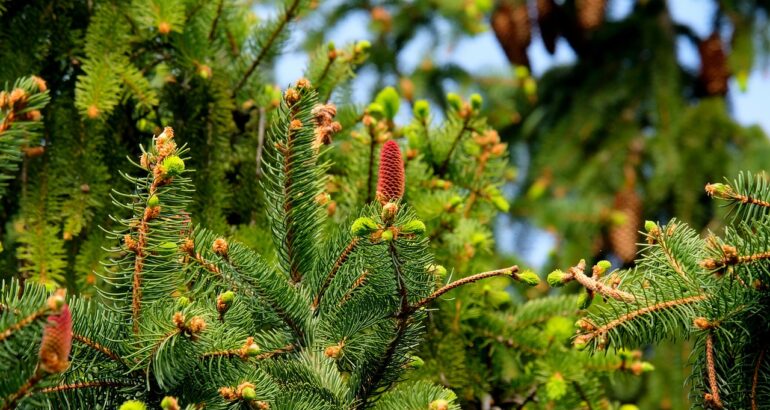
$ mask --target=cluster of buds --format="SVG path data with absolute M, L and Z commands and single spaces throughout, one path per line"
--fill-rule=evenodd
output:
M 245 342 L 243 346 L 240 350 L 240 357 L 243 359 L 256 356 L 260 353 L 261 349 L 254 341 L 254 337 L 248 337 Z
M 340 123 L 333 120 L 337 112 L 336 108 L 334 104 L 320 104 L 313 108 L 312 113 L 314 119 L 315 125 L 314 133 L 315 139 L 313 143 L 313 147 L 316 152 L 320 149 L 321 145 L 327 145 L 331 144 L 333 135 L 338 132 L 341 131 L 342 127 Z
M 328 346 L 324 351 L 324 355 L 329 358 L 336 360 L 342 356 L 342 349 L 344 348 L 345 344 L 344 340 L 335 345 Z
M 227 291 L 222 293 L 217 296 L 216 304 L 217 312 L 218 310 L 220 320 L 223 320 L 224 315 L 231 307 L 235 299 L 235 293 L 232 291 Z
M 242 400 L 249 401 L 255 401 L 257 398 L 257 394 L 255 389 L 255 385 L 249 382 L 243 382 L 234 388 L 230 387 L 223 387 L 219 389 L 219 393 L 225 400 L 232 401 Z M 265 407 L 259 406 L 260 409 L 269 409 L 269 406 Z
M 479 161 L 485 161 L 490 157 L 498 157 L 502 155 L 506 152 L 507 145 L 505 143 L 501 143 L 499 135 L 497 131 L 492 129 L 488 129 L 482 134 L 476 134 L 473 139 L 476 144 L 482 149 L 479 155 Z
M 18 113 L 24 110 L 27 106 L 30 96 L 27 91 L 21 88 L 15 88 L 10 92 L 0 91 L 0 111 L 7 111 L 3 120 L 0 124 L 0 134 L 8 129 L 11 123 L 18 120 L 23 121 L 38 121 L 43 117 L 39 110 L 32 110 L 22 113 Z M 33 76 L 32 79 L 36 84 L 40 92 L 44 92 L 47 88 L 45 81 L 38 77 Z
M 181 333 L 186 334 L 192 338 L 195 339 L 197 335 L 204 331 L 206 329 L 207 325 L 205 321 L 202 317 L 198 316 L 193 317 L 187 322 L 184 314 L 180 312 L 176 312 L 174 315 L 172 320 L 174 324 Z
M 175 155 L 177 148 L 174 138 L 174 130 L 170 127 L 165 127 L 162 133 L 155 138 L 153 148 L 150 152 L 144 152 L 140 158 L 140 166 L 147 170 L 152 170 L 155 177 L 156 181 L 164 181 L 181 174 L 185 168 L 185 163 L 179 156 Z
M 228 242 L 223 238 L 217 238 L 212 245 L 212 251 L 216 254 L 220 256 L 226 257 L 228 255 L 229 247 Z
M 447 93 L 447 103 L 450 108 L 458 114 L 461 119 L 469 120 L 474 114 L 478 114 L 483 104 L 483 98 L 478 94 L 472 94 L 470 97 L 470 101 L 466 102 L 457 94 L 453 93 Z

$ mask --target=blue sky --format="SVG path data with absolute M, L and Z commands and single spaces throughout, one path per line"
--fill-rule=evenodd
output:
M 444 45 L 435 56 L 438 63 L 445 62 L 454 62 L 475 73 L 501 73 L 509 70 L 509 65 L 493 34 L 486 32 L 476 36 L 464 38 L 457 43 Z M 747 92 L 740 92 L 733 79 L 728 97 L 735 118 L 744 125 L 759 124 L 770 135 L 770 113 L 768 109 L 770 96 L 770 72 L 763 68 L 757 68 L 750 74 Z M 692 27 L 697 34 L 703 37 L 708 35 L 715 8 L 714 1 L 692 0 L 677 0 L 668 2 L 674 20 Z M 276 80 L 279 85 L 285 86 L 302 75 L 307 61 L 303 52 L 298 51 L 303 34 L 296 30 L 286 53 L 279 58 L 276 73 Z M 534 36 L 529 52 L 534 74 L 539 75 L 554 65 L 569 63 L 575 58 L 574 53 L 562 39 L 554 56 L 548 54 L 538 36 Z M 330 39 L 341 45 L 370 37 L 366 29 L 368 18 L 364 13 L 350 15 L 331 35 Z M 408 71 L 419 63 L 423 56 L 433 51 L 427 36 L 419 36 L 401 53 L 403 69 Z M 682 40 L 678 50 L 679 58 L 686 67 L 696 70 L 699 64 L 697 50 L 691 43 Z M 608 18 L 618 18 L 628 13 L 635 0 L 614 0 L 609 2 Z M 356 89 L 361 90 L 353 96 L 361 103 L 367 98 L 374 79 L 362 76 L 356 79 Z M 258 8 L 257 13 L 264 17 L 269 11 Z

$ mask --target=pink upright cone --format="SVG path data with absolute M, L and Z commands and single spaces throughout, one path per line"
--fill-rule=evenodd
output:
M 385 203 L 399 200 L 403 196 L 405 187 L 404 164 L 400 148 L 398 144 L 393 140 L 389 140 L 383 146 L 380 155 L 379 173 L 378 177 L 377 198 L 380 202 Z
M 60 373 L 66 370 L 69 365 L 68 357 L 70 353 L 72 342 L 72 320 L 70 310 L 66 304 L 61 309 L 60 313 L 54 315 L 50 315 L 44 328 L 39 355 L 40 367 L 44 370 L 50 373 Z

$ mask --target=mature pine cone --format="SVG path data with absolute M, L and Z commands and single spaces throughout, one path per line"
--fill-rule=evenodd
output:
M 526 1 L 522 0 L 503 0 L 498 5 L 493 12 L 491 18 L 491 25 L 496 36 L 510 62 L 517 65 L 523 65 L 529 67 L 529 61 L 527 53 L 527 48 L 531 41 L 531 23 L 529 17 Z
M 633 188 L 629 187 L 617 193 L 615 197 L 614 211 L 619 213 L 624 216 L 622 224 L 613 224 L 609 231 L 609 241 L 613 252 L 625 263 L 631 262 L 635 259 L 637 251 L 637 243 L 639 240 L 639 230 L 642 224 L 642 202 L 638 195 Z
M 728 90 L 728 80 L 730 75 L 727 63 L 727 58 L 723 48 L 723 45 L 718 33 L 714 32 L 707 38 L 699 43 L 698 48 L 701 60 L 701 70 L 699 76 L 699 85 L 705 95 L 710 96 L 725 95 Z
M 556 41 L 559 34 L 559 29 L 558 14 L 560 11 L 559 7 L 555 2 L 555 0 L 537 0 L 537 11 L 538 15 L 537 20 L 541 37 L 548 52 L 552 55 L 555 51 Z
M 578 22 L 579 26 L 586 31 L 590 31 L 599 27 L 603 21 L 606 7 L 606 0 L 576 0 L 575 4 Z

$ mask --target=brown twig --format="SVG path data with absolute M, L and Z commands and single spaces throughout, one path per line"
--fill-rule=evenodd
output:
M 635 301 L 636 297 L 632 294 L 610 287 L 595 279 L 587 276 L 584 272 L 586 265 L 584 260 L 582 260 L 575 266 L 570 268 L 566 274 L 569 275 L 573 275 L 571 279 L 568 275 L 564 281 L 565 283 L 574 278 L 574 279 L 591 292 L 595 292 L 607 297 L 620 301 L 629 303 Z
M 216 15 L 213 21 L 208 37 L 210 43 L 213 39 L 215 35 L 217 26 L 219 21 L 222 14 L 224 4 L 224 0 L 220 0 L 217 8 Z
M 751 396 L 751 402 L 752 410 L 758 410 L 757 397 L 757 389 L 759 377 L 759 372 L 765 355 L 766 349 L 762 349 L 760 353 L 755 367 L 752 381 Z
M 44 388 L 39 391 L 42 393 L 55 393 L 55 392 L 71 390 L 86 388 L 103 387 L 121 387 L 132 386 L 132 384 L 121 382 L 104 380 L 102 381 L 80 382 L 77 383 L 65 384 Z
M 257 147 L 255 158 L 256 168 L 256 172 L 257 178 L 260 178 L 262 174 L 262 169 L 261 165 L 264 146 L 266 123 L 267 115 L 265 107 L 259 107 L 258 112 L 259 118 L 258 122 Z
M 480 273 L 464 278 L 458 280 L 444 286 L 434 292 L 429 296 L 418 302 L 410 307 L 409 310 L 411 312 L 415 311 L 428 304 L 437 298 L 457 287 L 491 277 L 505 275 L 515 275 L 518 271 L 518 266 L 513 266 L 509 268 L 501 269 Z
M 291 352 L 295 350 L 296 348 L 294 344 L 289 344 L 281 348 L 276 349 L 270 352 L 266 352 L 256 356 L 255 357 L 256 360 L 262 360 L 274 357 L 274 356 Z
M 74 340 L 78 341 L 87 346 L 95 350 L 100 352 L 114 361 L 118 362 L 122 364 L 126 365 L 126 362 L 118 355 L 107 347 L 100 344 L 84 336 L 76 334 L 73 334 L 72 336 Z
M 0 342 L 1 342 L 12 336 L 15 332 L 27 326 L 46 315 L 48 312 L 48 308 L 47 307 L 39 309 L 39 310 L 24 318 L 20 321 L 12 325 L 1 333 L 0 334 Z
M 31 389 L 44 378 L 47 374 L 43 371 L 37 368 L 32 376 L 14 393 L 6 400 L 2 410 L 10 410 L 15 408 L 15 404 L 21 399 L 25 396 L 30 393 Z
M 709 332 L 706 338 L 706 351 L 707 369 L 709 385 L 711 394 L 710 399 L 711 403 L 717 408 L 723 408 L 723 405 L 720 399 L 719 395 L 716 372 L 714 361 L 713 344 L 713 333 Z
M 354 282 L 348 291 L 344 294 L 338 305 L 339 307 L 351 298 L 354 291 L 364 283 L 369 274 L 369 270 L 365 270 Z
M 355 249 L 358 243 L 358 238 L 353 238 L 340 255 L 333 266 L 323 283 L 310 308 L 317 314 L 317 308 L 319 307 L 321 299 L 326 290 L 338 271 L 344 264 Z

